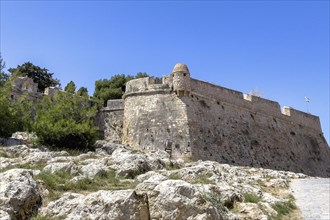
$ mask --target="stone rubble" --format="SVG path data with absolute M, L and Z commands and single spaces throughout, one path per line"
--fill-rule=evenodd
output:
M 24 145 L 0 146 L 0 174 L 0 219 L 30 219 L 32 215 L 39 215 L 48 218 L 79 219 L 186 219 L 194 220 L 221 219 L 270 219 L 278 214 L 271 206 L 278 202 L 286 202 L 291 194 L 288 187 L 291 179 L 306 178 L 304 174 L 258 168 L 233 166 L 210 161 L 185 162 L 181 160 L 172 160 L 165 151 L 156 151 L 144 153 L 131 149 L 127 146 L 98 140 L 95 152 L 90 152 L 71 157 L 67 151 L 54 152 L 44 148 L 34 148 Z M 67 192 L 61 195 L 59 199 L 47 202 L 49 193 L 40 180 L 36 181 L 36 176 L 41 172 L 46 172 L 52 174 L 60 172 L 67 173 L 73 177 L 70 182 L 76 183 L 85 178 L 92 180 L 97 176 L 101 178 L 107 176 L 111 170 L 121 181 L 136 182 L 132 189 L 114 190 L 99 189 L 95 191 Z M 261 200 L 254 203 L 245 201 L 246 192 L 255 195 Z M 15 169 L 23 164 L 30 164 L 29 169 Z

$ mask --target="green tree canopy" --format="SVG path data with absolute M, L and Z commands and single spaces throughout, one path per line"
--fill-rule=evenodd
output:
M 88 98 L 89 97 L 88 93 L 88 89 L 86 87 L 82 87 L 78 89 L 80 90 L 77 91 L 77 95 L 80 96 L 85 97 L 83 98 Z
M 53 73 L 48 72 L 48 69 L 39 67 L 35 65 L 30 62 L 25 62 L 24 64 L 20 65 L 19 65 L 15 68 L 11 68 L 7 70 L 14 76 L 17 77 L 22 76 L 26 76 L 30 78 L 32 78 L 35 83 L 38 83 L 38 89 L 43 92 L 45 88 L 53 86 L 60 86 L 59 80 L 53 78 Z
M 75 83 L 72 81 L 71 81 L 66 85 L 64 90 L 69 93 L 74 94 L 76 89 Z
M 25 131 L 30 130 L 31 126 L 32 108 L 32 102 L 28 98 L 26 94 L 21 95 L 18 99 L 9 100 L 11 92 L 11 88 L 12 83 L 10 79 L 8 79 L 3 86 L 0 87 L 0 137 L 10 137 L 14 132 L 21 131 Z
M 5 67 L 5 63 L 2 58 L 1 53 L 0 56 L 0 87 L 4 86 L 4 85 L 8 79 L 9 75 L 4 72 Z
M 37 135 L 40 143 L 44 145 L 62 148 L 83 149 L 91 148 L 98 137 L 98 129 L 95 124 L 94 118 L 97 113 L 97 106 L 90 106 L 91 104 L 88 100 L 76 95 L 70 95 L 59 91 L 57 94 L 51 97 L 45 96 L 41 102 L 37 107 L 35 121 L 33 128 Z
M 137 78 L 141 78 L 150 76 L 147 73 L 143 72 L 138 72 L 135 77 L 130 75 L 118 74 L 113 76 L 109 79 L 105 79 L 97 80 L 95 83 L 95 91 L 93 95 L 95 99 L 100 101 L 105 105 L 107 100 L 112 99 L 120 99 L 124 93 L 125 91 L 125 86 L 128 81 Z

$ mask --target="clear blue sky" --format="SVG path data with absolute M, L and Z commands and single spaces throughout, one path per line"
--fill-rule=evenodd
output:
M 182 62 L 188 64 L 192 77 L 247 93 L 254 89 L 258 89 L 264 97 L 303 111 L 307 109 L 304 97 L 308 96 L 310 100 L 309 108 L 311 113 L 320 116 L 323 130 L 329 144 L 329 1 L 182 1 L 178 2 L 170 1 L 44 1 L 1 1 L 1 53 L 7 67 L 14 67 L 27 61 L 48 69 L 61 81 L 63 87 L 72 79 L 78 87 L 85 86 L 91 95 L 94 91 L 94 81 L 103 78 L 108 78 L 117 73 L 134 74 L 140 71 L 159 76 L 170 73 L 175 63 Z

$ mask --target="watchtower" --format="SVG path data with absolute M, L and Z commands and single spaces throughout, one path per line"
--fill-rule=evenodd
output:
M 177 94 L 179 96 L 189 95 L 191 89 L 190 84 L 190 73 L 188 69 L 187 65 L 178 63 L 180 64 L 178 64 L 175 65 L 172 72 L 173 78 L 173 89 Z

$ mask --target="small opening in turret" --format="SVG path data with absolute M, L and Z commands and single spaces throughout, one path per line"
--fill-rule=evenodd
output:
M 184 73 L 183 76 L 186 76 L 186 73 Z

